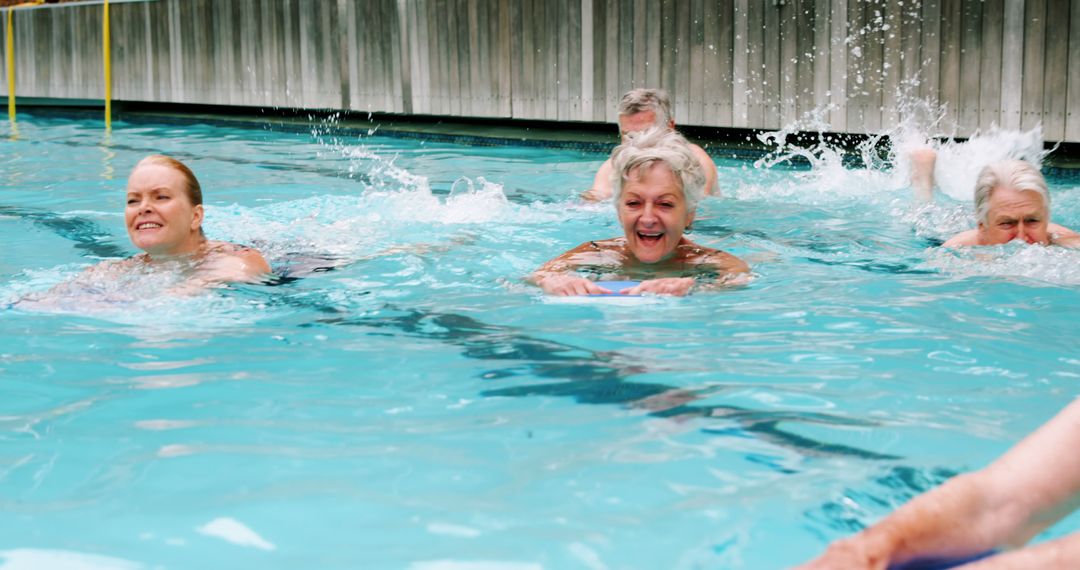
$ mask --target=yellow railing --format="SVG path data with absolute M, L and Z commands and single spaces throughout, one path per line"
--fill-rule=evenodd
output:
M 16 118 L 15 74 L 14 40 L 13 17 L 14 7 L 6 9 L 6 61 L 8 92 L 8 112 L 13 134 L 18 133 L 15 126 Z M 105 0 L 103 16 L 103 38 L 104 84 L 105 121 L 106 131 L 111 130 L 111 105 L 112 93 L 111 70 L 111 50 L 109 0 Z M 37 5 L 41 4 L 43 0 L 32 0 L 16 6 Z
M 110 23 L 109 0 L 105 0 L 104 4 L 103 21 L 103 57 L 104 65 L 105 121 L 106 131 L 111 130 L 111 100 L 112 96 L 111 81 L 110 31 Z
M 13 10 L 9 9 L 6 15 L 6 61 L 8 88 L 8 106 L 9 120 L 14 130 L 16 108 L 15 105 L 15 77 L 14 60 L 13 19 Z

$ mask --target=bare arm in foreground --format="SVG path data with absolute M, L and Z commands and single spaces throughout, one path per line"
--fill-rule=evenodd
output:
M 884 570 L 890 565 L 925 557 L 953 558 L 966 556 L 1000 547 L 1020 547 L 1037 534 L 1073 510 L 1080 497 L 1080 430 L 1080 400 L 1077 400 L 986 468 L 953 478 L 941 486 L 914 499 L 877 524 L 855 535 L 832 544 L 821 557 L 797 568 L 801 570 L 843 569 L 848 570 Z M 967 570 L 993 570 L 1023 568 L 1051 569 L 1073 567 L 1080 558 L 1080 532 L 1064 538 L 992 557 L 961 567 Z

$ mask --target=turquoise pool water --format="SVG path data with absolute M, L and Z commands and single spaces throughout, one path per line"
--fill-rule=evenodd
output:
M 1079 379 L 1080 253 L 1018 246 L 965 257 L 933 249 L 937 239 L 968 224 L 963 175 L 981 151 L 950 150 L 945 199 L 928 208 L 913 205 L 899 169 L 841 169 L 831 162 L 806 170 L 719 161 L 724 197 L 703 203 L 692 239 L 747 258 L 757 275 L 751 286 L 710 295 L 620 303 L 547 299 L 520 277 L 570 246 L 619 233 L 610 205 L 583 205 L 576 198 L 605 157 L 582 152 L 525 147 L 479 147 L 372 136 L 335 135 L 332 124 L 303 135 L 202 125 L 118 124 L 106 142 L 99 121 L 21 115 L 17 140 L 0 127 L 0 427 L 0 568 L 655 568 L 781 568 L 800 561 L 958 471 L 982 466 L 1073 398 Z M 131 275 L 119 281 L 71 284 L 82 269 L 100 260 L 133 254 L 122 224 L 122 192 L 127 172 L 140 157 L 157 151 L 174 155 L 191 165 L 205 188 L 209 237 L 258 245 L 277 268 L 307 276 L 275 286 L 236 286 L 182 299 L 164 295 L 168 275 Z M 1056 222 L 1080 227 L 1080 182 L 1051 179 Z M 1017 134 L 999 133 L 981 142 L 996 148 L 1018 141 Z M 1080 529 L 1074 517 L 1051 533 Z

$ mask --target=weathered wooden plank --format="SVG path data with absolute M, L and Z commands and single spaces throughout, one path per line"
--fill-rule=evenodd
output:
M 642 86 L 653 88 L 661 86 L 661 70 L 663 66 L 662 51 L 663 42 L 662 35 L 662 3 L 652 0 L 645 3 L 644 15 L 646 44 L 645 53 L 645 64 L 646 70 Z
M 606 0 L 593 0 L 593 6 L 593 112 L 592 121 L 605 122 L 607 118 L 606 72 L 607 50 L 607 11 Z
M 317 38 L 322 33 L 318 25 L 320 15 L 318 10 L 313 8 L 312 0 L 301 0 L 299 16 L 299 40 L 301 59 L 300 77 L 303 86 L 301 91 L 302 95 L 301 103 L 303 107 L 310 108 L 318 106 L 320 78 L 320 72 L 323 55 L 320 49 L 321 45 Z
M 749 0 L 735 0 L 732 15 L 732 120 L 731 125 L 735 127 L 747 127 L 749 123 L 748 94 L 749 88 L 749 50 L 748 11 Z
M 794 52 L 791 56 L 794 60 L 795 72 L 794 83 L 795 93 L 794 116 L 798 118 L 810 113 L 814 108 L 814 75 L 818 58 L 816 52 L 816 0 L 796 0 L 793 6 L 792 25 L 795 26 L 796 39 Z
M 688 112 L 686 121 L 690 124 L 701 124 L 703 120 L 705 104 L 705 85 L 704 68 L 705 54 L 704 5 L 702 0 L 690 0 L 690 6 L 688 38 L 689 36 L 688 49 L 689 60 L 688 75 L 689 91 L 687 99 Z
M 864 5 L 858 1 L 848 2 L 848 26 L 844 36 L 848 38 L 848 65 L 846 73 L 846 80 L 848 97 L 847 102 L 847 127 L 849 131 L 862 133 L 866 132 L 866 110 L 869 94 L 867 87 L 866 64 L 866 27 Z
M 920 62 L 922 69 L 919 94 L 922 99 L 941 103 L 940 78 L 941 70 L 940 66 L 941 44 L 941 0 L 923 0 L 921 24 L 921 49 Z
M 987 0 L 983 8 L 982 33 L 979 91 L 979 113 L 977 129 L 985 130 L 1000 122 L 1002 64 L 1003 0 Z
M 594 13 L 593 0 L 581 0 L 579 9 L 581 17 L 580 30 L 581 59 L 580 57 L 581 112 L 579 119 L 583 121 L 593 121 L 600 119 L 595 113 L 594 104 L 594 37 L 593 33 L 594 27 Z
M 496 98 L 497 81 L 495 71 L 495 65 L 492 56 L 496 49 L 497 30 L 491 22 L 498 16 L 491 13 L 497 10 L 497 6 L 490 2 L 481 2 L 477 1 L 477 10 L 476 33 L 478 37 L 477 49 L 479 50 L 477 64 L 480 68 L 477 78 L 480 85 L 480 92 L 478 100 L 480 115 L 498 116 L 493 106 Z
M 1024 74 L 1023 76 L 1021 128 L 1025 130 L 1034 128 L 1042 124 L 1045 89 L 1043 81 L 1037 80 L 1045 70 L 1046 28 L 1047 0 L 1025 0 L 1025 33 L 1023 49 Z
M 537 23 L 536 37 L 544 38 L 543 60 L 544 64 L 541 69 L 543 73 L 539 83 L 542 88 L 543 97 L 540 118 L 547 117 L 557 117 L 558 95 L 557 79 L 558 75 L 558 35 L 550 32 L 558 23 L 558 3 L 554 1 L 547 1 L 542 4 L 543 9 Z
M 230 32 L 232 3 L 213 2 L 207 5 L 208 12 L 212 13 L 212 24 L 208 31 L 210 37 L 208 38 L 209 52 L 208 62 L 211 68 L 208 70 L 207 99 L 216 103 L 230 105 L 234 104 L 235 85 L 233 83 L 234 73 L 231 49 L 232 39 Z
M 252 8 L 254 0 L 234 0 L 232 19 L 233 56 L 239 90 L 237 98 L 238 104 L 245 105 L 264 105 L 259 96 L 260 84 L 258 75 L 259 71 L 259 63 L 253 60 L 253 52 L 261 37 L 257 19 Z
M 766 129 L 775 128 L 780 122 L 780 108 L 782 92 L 781 57 L 782 52 L 783 32 L 781 28 L 781 11 L 787 6 L 771 3 L 765 3 L 763 11 L 764 23 L 764 35 L 762 41 L 763 49 L 761 93 L 763 104 L 762 115 L 756 127 Z
M 449 72 L 449 80 L 450 106 L 447 112 L 451 115 L 461 115 L 463 99 L 467 94 L 468 60 L 467 47 L 461 47 L 463 43 L 467 46 L 467 40 L 462 32 L 461 24 L 460 0 L 445 0 L 443 17 L 446 18 L 447 44 L 447 64 Z
M 1080 140 L 1080 33 L 1076 33 L 1080 30 L 1080 2 L 1072 1 L 1070 15 L 1070 31 L 1068 45 L 1067 107 L 1065 140 L 1076 141 Z
M 607 47 L 605 51 L 604 70 L 604 86 L 605 90 L 604 115 L 607 122 L 615 122 L 617 118 L 616 104 L 620 95 L 619 72 L 619 24 L 619 3 L 615 0 L 606 0 L 605 34 Z
M 921 54 L 921 5 L 917 2 L 905 3 L 900 13 L 901 64 L 899 72 L 903 97 L 901 102 L 906 106 L 919 96 L 919 84 L 921 80 L 922 64 L 920 60 Z
M 511 12 L 508 2 L 499 2 L 498 7 L 498 18 L 494 20 L 497 31 L 497 60 L 496 69 L 498 80 L 497 95 L 498 99 L 497 106 L 499 117 L 509 117 L 513 115 L 511 95 L 513 86 L 512 81 L 512 69 Z
M 446 59 L 447 47 L 448 42 L 445 36 L 445 29 L 446 23 L 442 18 L 440 8 L 446 3 L 441 0 L 427 0 L 427 21 L 431 79 L 430 83 L 432 92 L 430 112 L 434 114 L 447 114 L 450 106 L 448 97 L 449 73 Z
M 522 117 L 525 104 L 525 74 L 524 67 L 525 61 L 524 34 L 525 34 L 523 21 L 524 8 L 522 4 L 523 0 L 512 0 L 508 7 L 511 23 L 511 47 L 510 51 L 511 63 L 511 103 L 512 115 L 516 118 Z
M 884 24 L 882 28 L 883 42 L 882 58 L 883 62 L 882 73 L 881 114 L 881 126 L 886 129 L 896 126 L 900 122 L 901 92 L 901 76 L 904 56 L 901 38 L 904 31 L 902 12 L 908 8 L 902 3 L 885 2 L 882 7 L 884 14 Z
M 410 24 L 416 21 L 410 17 L 415 3 L 407 0 L 396 0 L 394 13 L 398 32 L 399 51 L 398 64 L 398 77 L 400 92 L 394 111 L 409 114 L 415 113 L 414 100 L 415 93 L 414 88 L 417 82 L 417 77 L 414 62 L 414 57 L 417 49 L 415 28 Z
M 659 76 L 661 81 L 653 87 L 663 88 L 669 92 L 675 90 L 677 72 L 676 68 L 677 46 L 676 38 L 677 34 L 676 15 L 676 7 L 675 0 L 662 0 L 660 4 L 660 38 L 661 44 L 659 62 L 660 71 Z
M 166 12 L 167 23 L 166 27 L 169 63 L 168 70 L 168 80 L 165 84 L 165 89 L 162 94 L 162 101 L 176 102 L 181 89 L 179 82 L 181 77 L 182 51 L 179 20 L 179 5 L 174 2 L 168 2 L 164 4 Z
M 1068 55 L 1068 42 L 1062 40 L 1069 37 L 1069 2 L 1062 0 L 1047 3 L 1046 23 L 1045 64 L 1040 74 L 1044 81 L 1044 98 L 1043 113 L 1044 137 L 1051 140 L 1060 140 L 1065 136 L 1067 92 Z
M 631 69 L 630 84 L 633 88 L 646 87 L 648 51 L 647 31 L 649 22 L 645 15 L 648 9 L 648 0 L 633 0 L 632 7 L 633 18 L 627 18 L 632 29 L 632 37 L 629 43 L 631 47 Z M 657 7 L 660 7 L 656 2 L 650 2 Z
M 730 124 L 731 103 L 730 72 L 731 59 L 730 32 L 730 9 L 725 13 L 715 0 L 707 0 L 704 4 L 703 23 L 704 27 L 703 74 L 703 111 L 702 123 L 707 124 L 711 123 Z
M 1024 22 L 1025 0 L 1011 0 L 1004 5 L 1003 21 L 1001 99 L 1000 121 L 1003 128 L 1012 129 L 1020 129 L 1022 112 Z
M 765 27 L 764 4 L 753 0 L 748 3 L 746 35 L 748 39 L 747 50 L 747 117 L 746 126 L 752 128 L 762 128 L 765 113 L 766 90 L 764 73 L 765 61 L 764 44 L 766 40 Z
M 962 14 L 962 0 L 942 0 L 941 4 L 942 12 L 942 24 L 940 34 L 941 41 L 940 90 L 940 100 L 947 103 L 947 107 L 944 117 L 947 126 L 957 124 L 959 120 L 960 82 L 960 73 L 962 30 L 962 23 L 960 19 Z
M 619 11 L 617 20 L 618 40 L 618 48 L 617 52 L 618 70 L 616 92 L 619 96 L 634 87 L 634 34 L 635 14 L 633 1 L 623 1 L 618 3 Z
M 570 29 L 569 0 L 559 0 L 550 4 L 557 9 L 557 16 L 553 23 L 558 30 L 556 35 L 555 59 L 556 83 L 555 87 L 556 103 L 555 117 L 561 121 L 569 120 L 576 117 L 575 109 L 571 109 L 569 85 L 570 81 L 570 64 L 569 47 L 571 34 Z
M 458 53 L 460 72 L 460 79 L 461 115 L 473 115 L 483 112 L 480 100 L 484 97 L 484 91 L 480 77 L 480 47 L 481 37 L 479 27 L 479 10 L 476 0 L 457 0 L 457 9 L 461 11 L 458 20 Z
M 341 59 L 342 108 L 349 110 L 364 110 L 368 82 L 365 64 L 367 60 L 365 51 L 366 33 L 363 17 L 365 5 L 354 3 L 347 0 L 337 0 L 338 16 L 339 51 Z
M 580 55 L 582 47 L 581 38 L 581 28 L 582 16 L 580 0 L 567 0 L 565 7 L 567 11 L 564 20 L 567 24 L 567 36 L 565 56 L 566 64 L 566 97 L 569 107 L 566 115 L 567 119 L 576 120 L 583 120 L 582 111 L 584 107 L 581 95 L 582 91 L 582 59 Z
M 413 112 L 420 114 L 430 114 L 430 68 L 426 16 L 426 0 L 402 0 L 407 7 L 409 20 L 411 24 L 407 26 L 410 45 L 413 93 L 412 102 Z
M 162 2 L 144 3 L 147 12 L 146 17 L 148 24 L 147 40 L 149 44 L 147 65 L 151 68 L 153 80 L 147 92 L 147 101 L 167 101 L 171 86 L 170 82 L 171 70 L 170 44 L 168 37 L 169 22 L 167 5 Z
M 833 47 L 831 43 L 831 2 L 827 0 L 814 0 L 813 10 L 815 15 L 813 31 L 814 35 L 814 63 L 812 69 L 813 78 L 812 87 L 812 102 L 813 108 L 823 111 L 829 106 L 831 79 L 830 66 Z M 827 118 L 829 114 L 823 113 L 823 118 Z
M 847 64 L 847 49 L 841 39 L 846 37 L 847 23 L 847 0 L 832 0 L 829 10 L 829 25 L 823 28 L 827 30 L 830 38 L 835 38 L 837 42 L 830 42 L 829 60 L 828 101 L 830 108 L 828 119 L 831 129 L 837 131 L 846 131 L 846 111 L 843 106 L 847 96 L 846 82 Z
M 979 103 L 980 97 L 982 48 L 985 44 L 982 33 L 983 0 L 964 0 L 962 10 L 962 21 L 960 85 L 959 114 L 960 133 L 969 136 L 977 129 L 979 118 Z
M 796 107 L 798 102 L 798 81 L 799 59 L 798 47 L 799 35 L 798 0 L 789 0 L 783 4 L 776 7 L 779 35 L 777 63 L 778 99 L 777 114 L 771 118 L 773 128 L 792 123 L 797 117 Z
M 56 96 L 68 97 L 73 96 L 70 83 L 67 79 L 71 74 L 71 60 L 70 53 L 73 48 L 71 37 L 64 34 L 65 22 L 66 18 L 59 10 L 52 10 L 47 14 L 50 29 L 54 30 L 51 34 L 51 49 L 42 54 L 42 58 L 49 60 L 48 72 L 49 78 L 49 92 L 57 94 Z M 38 72 L 44 75 L 47 71 L 41 68 Z

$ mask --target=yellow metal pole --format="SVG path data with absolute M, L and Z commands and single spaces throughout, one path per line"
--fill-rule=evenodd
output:
M 6 59 L 8 90 L 8 104 L 9 120 L 14 126 L 16 109 L 15 104 L 15 88 L 14 49 L 13 26 L 13 9 L 7 9 L 6 32 Z
M 103 49 L 104 71 L 105 93 L 105 125 L 107 131 L 111 130 L 111 101 L 112 97 L 111 80 L 110 32 L 109 5 L 109 1 L 105 0 L 104 5 L 103 30 Z

